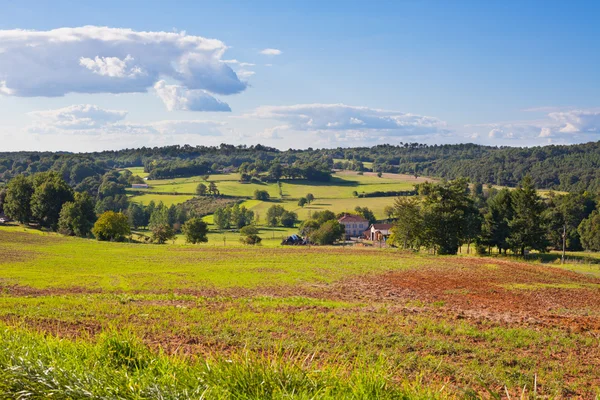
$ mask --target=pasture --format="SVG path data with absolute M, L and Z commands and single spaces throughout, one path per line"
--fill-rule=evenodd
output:
M 70 397 L 147 398 L 460 398 L 486 397 L 537 398 L 593 397 L 598 395 L 597 361 L 600 356 L 600 277 L 569 271 L 579 265 L 568 265 L 564 268 L 495 257 L 431 256 L 388 249 L 342 248 L 225 247 L 213 242 L 198 246 L 178 244 L 169 246 L 109 243 L 44 234 L 15 227 L 0 228 L 0 347 L 0 393 L 37 398 L 67 393 Z

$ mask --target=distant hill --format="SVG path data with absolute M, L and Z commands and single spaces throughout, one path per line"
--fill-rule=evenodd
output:
M 264 146 L 242 146 L 224 145 L 213 147 L 184 145 L 87 153 L 18 152 L 0 153 L 0 180 L 7 181 L 18 173 L 28 174 L 52 169 L 60 171 L 71 184 L 77 184 L 87 177 L 103 173 L 114 168 L 141 166 L 156 179 L 207 173 L 229 168 L 241 168 L 249 174 L 270 171 L 276 178 L 280 172 L 283 178 L 288 174 L 298 174 L 296 178 L 327 180 L 327 168 L 338 168 L 412 174 L 452 179 L 463 176 L 477 182 L 507 186 L 515 186 L 527 174 L 531 175 L 537 187 L 565 191 L 600 191 L 600 141 L 574 145 L 554 145 L 526 148 L 494 147 L 471 144 L 443 145 L 427 145 L 412 143 L 352 148 L 289 150 L 284 151 Z

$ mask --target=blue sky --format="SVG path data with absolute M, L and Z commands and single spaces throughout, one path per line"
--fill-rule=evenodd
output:
M 0 1 L 0 138 L 6 150 L 36 149 L 83 151 L 150 145 L 177 144 L 261 143 L 281 148 L 332 147 L 406 142 L 445 143 L 475 142 L 485 144 L 518 146 L 593 141 L 600 135 L 599 64 L 600 26 L 595 22 L 600 10 L 598 2 L 525 2 L 331 1 L 220 1 L 216 2 L 102 1 L 69 2 L 57 1 Z M 204 38 L 218 40 L 206 48 Z M 23 30 L 36 30 L 39 35 L 28 35 Z M 77 43 L 64 39 L 75 35 Z

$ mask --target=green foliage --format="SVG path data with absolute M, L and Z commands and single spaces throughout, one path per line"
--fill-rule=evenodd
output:
M 315 199 L 314 195 L 311 193 L 309 193 L 305 196 L 308 203 L 309 204 L 311 204 Z
M 376 223 L 377 219 L 372 211 L 367 207 L 363 207 L 357 206 L 354 211 L 360 216 L 367 220 L 370 224 Z
M 514 215 L 513 219 L 509 222 L 510 234 L 507 240 L 509 247 L 523 256 L 526 250 L 532 250 L 545 251 L 548 244 L 546 236 L 546 222 L 543 213 L 545 209 L 545 204 L 539 196 L 530 177 L 525 177 L 519 187 L 511 193 Z
M 198 184 L 196 190 L 196 194 L 200 196 L 204 196 L 206 195 L 208 191 L 208 187 L 203 183 L 199 183 L 201 184 Z
M 488 211 L 484 216 L 482 231 L 483 242 L 489 246 L 496 247 L 501 251 L 505 251 L 509 248 L 508 241 L 511 231 L 509 225 L 514 216 L 514 211 L 511 192 L 507 189 L 503 189 L 488 199 L 487 203 L 488 207 Z
M 37 174 L 33 176 L 35 189 L 31 199 L 31 209 L 32 217 L 39 221 L 41 225 L 56 230 L 61 210 L 64 203 L 73 201 L 73 191 L 57 172 L 48 172 L 47 173 Z
M 466 179 L 459 179 L 452 181 L 446 181 L 439 184 L 424 183 L 417 187 L 422 200 L 421 212 L 423 229 L 419 239 L 421 244 L 434 249 L 440 254 L 456 254 L 461 243 L 468 243 L 476 236 L 480 228 L 479 213 L 475 207 L 473 200 L 469 195 L 468 183 Z M 397 235 L 401 233 L 396 231 Z
M 333 244 L 337 241 L 343 239 L 345 235 L 345 227 L 336 220 L 330 220 L 325 222 L 321 225 L 309 235 L 309 239 L 312 243 L 320 245 L 329 245 Z
M 301 198 L 300 198 L 298 202 L 298 206 L 303 207 L 307 204 L 308 204 L 308 200 L 304 197 L 303 197 Z
M 582 221 L 578 228 L 578 232 L 581 238 L 581 242 L 585 250 L 592 251 L 600 251 L 600 214 L 598 210 L 594 210 L 587 218 Z
M 145 212 L 143 207 L 136 203 L 130 203 L 127 213 L 129 220 L 130 225 L 135 229 L 149 225 L 149 217 Z M 154 202 L 153 205 L 154 208 Z
M 90 234 L 96 220 L 96 215 L 94 211 L 94 203 L 89 194 L 85 193 L 75 193 L 75 198 L 73 202 L 68 202 L 64 204 L 61 210 L 58 225 L 58 231 L 65 235 L 72 235 L 82 237 L 88 237 Z
M 272 205 L 267 211 L 266 215 L 266 219 L 267 225 L 273 227 L 277 226 L 292 227 L 297 223 L 298 217 L 296 213 L 289 211 L 285 210 L 284 206 L 278 205 Z
M 239 229 L 252 223 L 254 218 L 254 212 L 236 203 L 232 206 L 228 206 L 223 208 L 218 209 L 215 211 L 213 220 L 218 229 L 228 229 L 232 227 Z
M 126 236 L 130 234 L 130 230 L 128 218 L 125 214 L 111 211 L 107 211 L 100 216 L 94 225 L 92 232 L 97 239 L 103 241 L 120 241 L 124 240 Z
M 254 193 L 254 199 L 258 200 L 267 201 L 270 199 L 270 195 L 269 195 L 268 191 L 264 190 L 259 190 L 257 189 Z
M 206 223 L 200 218 L 191 218 L 184 224 L 182 230 L 186 238 L 186 242 L 195 244 L 208 242 L 207 234 L 208 232 L 208 227 Z
M 32 215 L 31 208 L 31 201 L 34 191 L 33 184 L 30 178 L 29 178 L 24 175 L 18 175 L 8 183 L 6 195 L 4 202 L 4 212 L 10 217 L 22 223 L 30 222 L 29 221 Z
M 176 236 L 172 226 L 167 223 L 158 223 L 154 224 L 150 227 L 152 234 L 152 241 L 159 244 L 163 244 L 170 240 L 175 238 Z
M 244 227 L 240 231 L 240 242 L 249 245 L 261 244 L 262 238 L 258 235 L 259 231 L 255 226 L 249 225 Z
M 389 242 L 403 248 L 410 248 L 419 249 L 423 233 L 423 219 L 420 202 L 416 197 L 400 197 L 395 200 L 393 209 L 389 211 L 397 218 L 392 229 L 392 233 Z

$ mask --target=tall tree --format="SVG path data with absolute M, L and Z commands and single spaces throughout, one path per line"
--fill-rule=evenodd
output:
M 64 204 L 61 210 L 58 225 L 58 229 L 62 234 L 83 237 L 89 236 L 96 220 L 96 215 L 94 211 L 95 205 L 93 200 L 89 194 L 85 192 L 83 193 L 75 193 L 75 197 L 73 202 L 68 202 Z
M 420 201 L 415 197 L 399 197 L 395 200 L 393 210 L 390 212 L 397 218 L 392 229 L 392 234 L 390 242 L 405 249 L 408 248 L 418 249 L 420 247 L 423 230 L 423 219 L 421 213 Z
M 73 201 L 74 197 L 72 189 L 58 173 L 52 172 L 34 175 L 35 190 L 31 198 L 31 208 L 32 216 L 39 221 L 42 225 L 50 228 L 56 231 L 62 207 L 67 202 Z
M 4 212 L 10 217 L 22 223 L 30 222 L 31 214 L 31 200 L 34 190 L 32 180 L 24 175 L 17 175 L 8 183 L 6 195 L 4 203 Z
M 200 218 L 192 218 L 184 224 L 182 229 L 184 234 L 186 238 L 186 242 L 195 244 L 208 242 L 207 234 L 208 232 L 208 227 L 206 223 Z
M 508 189 L 503 189 L 488 199 L 488 211 L 484 216 L 482 234 L 484 243 L 491 247 L 497 247 L 499 252 L 505 251 L 509 248 L 507 240 L 510 234 L 510 221 L 513 219 L 514 213 L 512 202 L 512 195 Z
M 578 228 L 579 235 L 580 235 L 582 244 L 584 249 L 590 251 L 600 251 L 600 214 L 598 210 L 594 210 L 587 218 L 582 221 Z
M 514 211 L 514 218 L 509 222 L 510 231 L 510 235 L 507 241 L 510 248 L 522 255 L 525 255 L 526 250 L 532 250 L 545 251 L 548 244 L 546 237 L 546 222 L 543 215 L 545 206 L 541 198 L 538 194 L 530 177 L 526 176 L 517 188 L 511 193 Z

